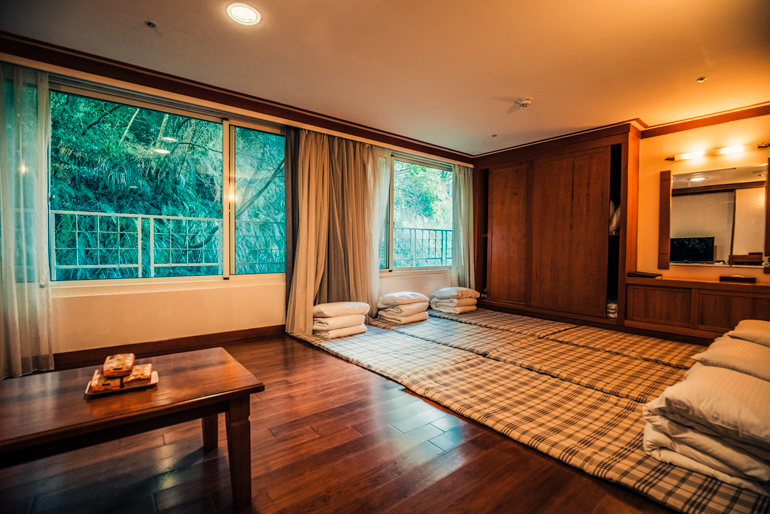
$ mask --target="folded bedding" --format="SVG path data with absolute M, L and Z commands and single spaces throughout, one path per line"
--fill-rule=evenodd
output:
M 355 326 L 349 327 L 330 330 L 314 330 L 313 334 L 318 337 L 324 339 L 334 339 L 334 338 L 351 336 L 368 332 L 365 324 Z
M 366 317 L 361 314 L 353 314 L 349 315 L 325 318 L 317 317 L 319 318 L 314 318 L 313 327 L 314 330 L 323 331 L 335 330 L 337 329 L 358 326 L 365 323 Z
M 446 304 L 434 298 L 430 304 L 432 309 L 440 311 L 445 313 L 460 314 L 474 311 L 478 308 L 474 305 L 468 305 L 454 306 Z
M 387 312 L 389 309 L 384 310 L 380 310 L 378 316 L 392 323 L 405 324 L 414 323 L 427 320 L 429 316 L 427 312 L 419 312 L 413 315 L 403 316 Z
M 433 298 L 450 299 L 479 298 L 481 294 L 472 289 L 463 287 L 448 287 L 439 290 L 433 293 Z
M 453 308 L 451 307 L 473 306 L 477 305 L 477 300 L 474 298 L 442 298 L 434 297 L 431 301 L 431 303 L 435 303 L 443 306 Z
M 741 320 L 734 330 L 726 334 L 726 335 L 736 339 L 740 339 L 753 342 L 765 346 L 770 347 L 770 322 L 761 320 Z
M 406 316 L 411 316 L 425 311 L 430 307 L 428 302 L 397 305 L 380 310 L 378 315 L 382 315 L 382 313 L 386 313 L 387 315 Z
M 368 304 L 361 302 L 335 302 L 331 303 L 319 304 L 313 307 L 313 318 L 324 317 L 335 317 L 356 314 L 368 314 L 370 307 Z
M 715 340 L 705 352 L 696 355 L 692 358 L 704 365 L 729 369 L 759 378 L 770 382 L 770 347 L 761 345 L 748 340 L 736 339 L 726 335 Z
M 378 308 L 382 309 L 392 307 L 397 305 L 401 305 L 417 303 L 425 303 L 429 302 L 429 298 L 421 293 L 406 291 L 390 293 L 380 297 L 378 301 Z

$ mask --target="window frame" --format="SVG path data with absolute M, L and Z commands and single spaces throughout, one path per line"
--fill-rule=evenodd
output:
M 451 163 L 423 156 L 415 155 L 396 151 L 392 151 L 390 158 L 390 185 L 387 220 L 387 236 L 386 267 L 378 269 L 382 273 L 396 273 L 411 272 L 440 271 L 442 272 L 451 270 L 451 265 L 447 266 L 394 267 L 394 215 L 395 161 L 398 161 L 439 170 L 447 171 L 453 174 L 453 167 Z M 452 205 L 452 211 L 454 216 L 454 199 Z
M 129 90 L 73 80 L 68 77 L 51 75 L 49 79 L 49 90 L 171 114 L 222 124 L 223 151 L 222 156 L 222 247 L 221 274 L 173 276 L 77 280 L 55 280 L 55 230 L 51 223 L 52 179 L 50 160 L 50 136 L 48 156 L 49 161 L 47 182 L 48 192 L 47 215 L 48 221 L 49 243 L 47 247 L 51 284 L 58 288 L 75 286 L 92 287 L 98 285 L 110 286 L 115 285 L 144 284 L 168 282 L 190 282 L 230 280 L 237 277 L 239 281 L 247 277 L 263 277 L 267 275 L 285 275 L 285 273 L 235 274 L 235 220 L 234 199 L 230 200 L 235 191 L 235 128 L 239 127 L 284 136 L 286 135 L 286 126 L 259 119 L 254 119 L 214 109 L 208 109 L 195 105 L 140 93 Z

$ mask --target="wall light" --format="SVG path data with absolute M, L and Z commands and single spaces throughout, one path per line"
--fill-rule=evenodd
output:
M 255 25 L 261 21 L 261 14 L 257 10 L 250 6 L 242 3 L 232 3 L 227 8 L 227 13 L 235 22 L 245 25 Z
M 703 151 L 695 151 L 687 153 L 678 154 L 673 157 L 666 158 L 666 160 L 671 161 L 676 161 L 685 160 L 703 157 L 706 153 Z
M 687 180 L 697 182 L 702 181 L 706 179 L 706 177 L 694 177 Z
M 717 150 L 717 154 L 726 154 L 737 153 L 745 151 L 745 149 L 744 145 L 731 145 L 733 146 L 729 146 L 721 148 Z

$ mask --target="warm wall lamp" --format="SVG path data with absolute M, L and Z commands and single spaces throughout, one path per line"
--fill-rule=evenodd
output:
M 676 161 L 685 160 L 703 157 L 709 155 L 722 155 L 742 152 L 746 151 L 746 145 L 733 145 L 725 147 L 719 148 L 707 154 L 707 151 L 696 151 L 680 154 L 665 158 L 666 161 Z M 759 148 L 765 148 L 768 146 L 761 144 L 756 147 Z

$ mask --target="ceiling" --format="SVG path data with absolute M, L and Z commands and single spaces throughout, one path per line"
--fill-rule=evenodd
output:
M 637 118 L 656 125 L 770 101 L 770 2 L 766 0 L 549 0 L 526 2 L 503 0 L 244 0 L 262 12 L 263 22 L 254 26 L 237 25 L 226 15 L 227 0 L 0 0 L 0 30 L 229 89 L 474 155 Z M 514 101 L 522 97 L 534 97 L 531 107 L 519 108 Z

